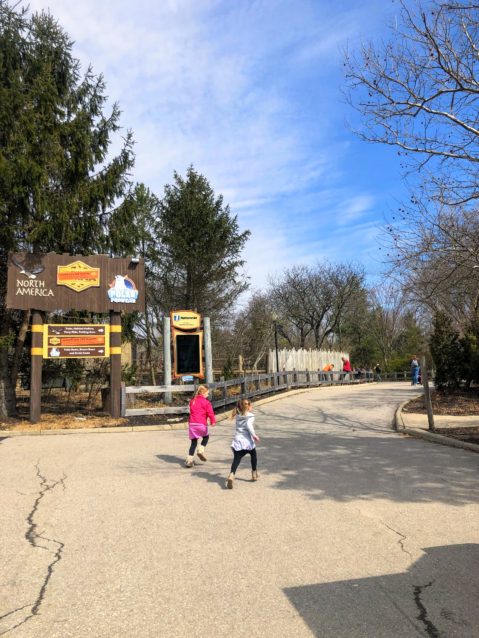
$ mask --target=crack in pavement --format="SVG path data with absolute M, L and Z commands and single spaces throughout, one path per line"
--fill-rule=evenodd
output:
M 416 617 L 425 627 L 426 632 L 430 638 L 441 638 L 441 635 L 439 631 L 432 622 L 428 619 L 427 614 L 427 609 L 422 601 L 421 597 L 423 590 L 432 586 L 435 581 L 431 580 L 430 582 L 424 585 L 420 585 L 414 586 L 414 600 L 417 607 L 419 611 L 419 615 Z
M 47 566 L 46 573 L 36 598 L 33 604 L 28 604 L 18 608 L 0 616 L 0 621 L 13 614 L 26 608 L 30 608 L 30 614 L 19 622 L 11 627 L 0 632 L 0 636 L 10 632 L 29 621 L 33 617 L 38 614 L 46 593 L 48 586 L 53 575 L 56 564 L 61 560 L 64 545 L 61 541 L 46 537 L 43 531 L 39 532 L 35 518 L 42 500 L 47 493 L 52 491 L 60 484 L 65 491 L 65 482 L 66 476 L 64 473 L 63 478 L 49 482 L 45 476 L 42 476 L 38 463 L 35 465 L 37 477 L 40 479 L 40 490 L 35 500 L 32 508 L 26 520 L 28 524 L 28 528 L 25 534 L 25 538 L 33 548 L 46 550 L 53 553 L 52 559 Z M 44 541 L 47 543 L 51 543 L 57 546 L 54 552 L 38 541 Z
M 413 558 L 411 553 L 406 549 L 404 545 L 404 541 L 408 539 L 405 535 L 393 528 L 383 521 L 380 522 L 388 529 L 392 531 L 399 536 L 400 536 L 400 540 L 399 538 L 398 543 L 400 546 L 402 551 L 408 555 L 411 559 Z

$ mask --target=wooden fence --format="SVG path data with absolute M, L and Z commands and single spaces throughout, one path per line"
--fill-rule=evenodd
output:
M 268 372 L 277 372 L 276 361 L 276 354 L 279 365 L 279 371 L 284 370 L 322 370 L 325 365 L 330 364 L 334 364 L 334 369 L 338 371 L 342 370 L 342 357 L 349 359 L 349 355 L 347 352 L 327 350 L 305 349 L 286 349 L 270 350 L 268 353 Z
M 226 408 L 234 403 L 240 398 L 253 398 L 282 391 L 298 388 L 304 388 L 337 385 L 348 385 L 362 383 L 369 383 L 376 380 L 373 372 L 364 372 L 359 379 L 351 374 L 340 372 L 327 373 L 319 371 L 291 371 L 275 373 L 257 374 L 209 384 L 212 406 L 217 409 Z M 188 401 L 195 390 L 196 385 L 188 385 L 150 386 L 122 386 L 121 415 L 125 417 L 132 416 L 163 414 L 188 414 Z M 405 381 L 409 376 L 409 372 L 381 374 L 382 380 Z M 169 404 L 165 402 L 165 395 L 170 395 Z

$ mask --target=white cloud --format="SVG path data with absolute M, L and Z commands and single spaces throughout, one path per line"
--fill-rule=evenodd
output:
M 378 0 L 368 0 L 345 10 L 344 4 L 326 0 L 276 0 L 244 0 L 235 3 L 222 0 L 138 0 L 134 6 L 125 0 L 30 0 L 31 10 L 49 9 L 75 42 L 73 54 L 81 59 L 84 69 L 91 62 L 95 73 L 104 73 L 111 102 L 120 101 L 122 126 L 134 130 L 136 159 L 135 176 L 161 197 L 165 183 L 171 183 L 174 169 L 183 174 L 190 164 L 206 176 L 217 193 L 222 193 L 243 228 L 251 228 L 253 235 L 246 252 L 247 268 L 255 284 L 262 286 L 269 273 L 303 260 L 331 254 L 339 259 L 349 237 L 356 247 L 373 240 L 365 235 L 363 223 L 370 223 L 378 198 L 368 194 L 369 189 L 354 183 L 354 177 L 342 166 L 348 152 L 347 133 L 341 131 L 343 105 L 339 101 L 340 67 L 340 46 L 347 39 L 354 42 L 363 24 L 371 31 L 380 24 L 384 4 Z

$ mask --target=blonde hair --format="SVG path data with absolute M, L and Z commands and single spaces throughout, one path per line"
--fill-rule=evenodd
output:
M 204 396 L 209 393 L 209 389 L 207 386 L 203 385 L 199 385 L 196 390 L 192 399 L 192 403 L 199 396 Z
M 236 405 L 231 414 L 231 418 L 233 418 L 239 414 L 244 415 L 248 412 L 250 405 L 251 407 L 251 403 L 248 399 L 244 398 L 237 401 Z

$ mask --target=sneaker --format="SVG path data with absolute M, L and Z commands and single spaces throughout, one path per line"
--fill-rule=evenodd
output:
M 233 489 L 234 477 L 233 475 L 230 475 L 227 480 L 227 481 L 226 485 L 227 489 Z

